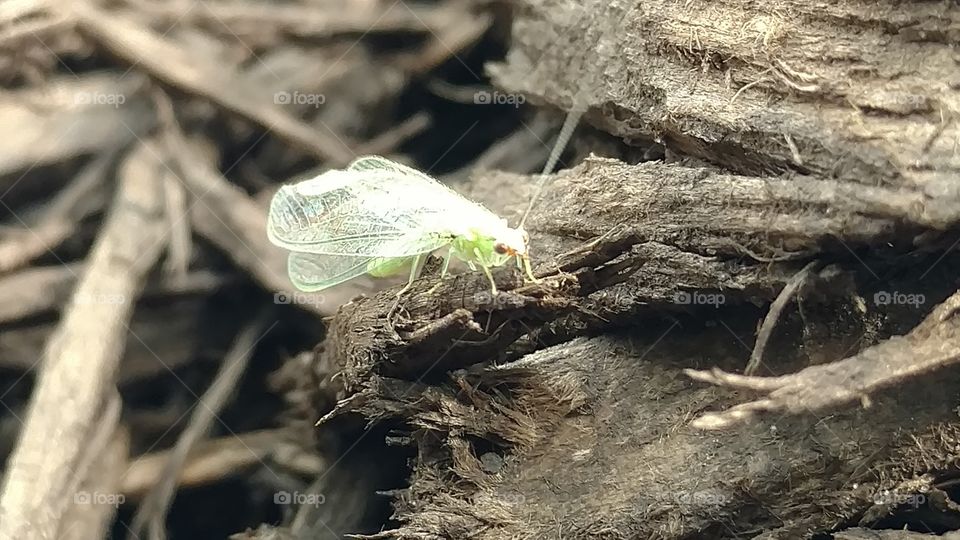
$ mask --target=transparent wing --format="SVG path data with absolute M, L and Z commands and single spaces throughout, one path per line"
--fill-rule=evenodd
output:
M 362 171 L 375 171 L 386 172 L 401 176 L 414 177 L 419 177 L 433 183 L 439 184 L 437 181 L 420 171 L 389 160 L 380 156 L 364 156 L 355 160 L 347 166 L 347 170 Z
M 372 257 L 357 256 L 316 254 L 311 253 L 291 252 L 288 259 L 288 273 L 291 281 L 297 289 L 308 292 L 323 290 L 363 274 L 366 272 L 367 266 Z
M 443 185 L 420 172 L 379 157 L 359 158 L 344 171 L 330 171 L 310 180 L 281 188 L 273 198 L 268 223 L 268 234 L 272 242 L 291 251 L 325 254 L 379 257 L 403 257 L 431 251 L 449 243 L 451 230 L 459 222 L 474 223 L 480 220 L 500 219 L 483 207 L 465 199 Z

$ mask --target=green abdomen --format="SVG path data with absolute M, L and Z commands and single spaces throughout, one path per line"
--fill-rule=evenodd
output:
M 367 273 L 374 277 L 387 277 L 399 274 L 405 271 L 409 271 L 410 267 L 415 257 L 388 258 L 377 258 L 370 261 L 367 265 Z

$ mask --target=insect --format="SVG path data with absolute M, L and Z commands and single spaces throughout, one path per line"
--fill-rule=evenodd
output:
M 537 280 L 532 273 L 527 250 L 528 236 L 522 227 L 511 228 L 506 221 L 484 207 L 465 198 L 422 172 L 377 156 L 360 157 L 342 170 L 331 170 L 309 180 L 281 187 L 272 200 L 269 212 L 267 230 L 271 242 L 290 251 L 288 262 L 288 273 L 293 284 L 302 291 L 319 291 L 366 273 L 379 278 L 409 272 L 409 280 L 398 296 L 406 292 L 417 278 L 429 253 L 446 248 L 440 278 L 445 276 L 452 256 L 462 260 L 473 270 L 483 270 L 495 295 L 496 287 L 490 268 L 502 266 L 514 258 L 532 282 Z

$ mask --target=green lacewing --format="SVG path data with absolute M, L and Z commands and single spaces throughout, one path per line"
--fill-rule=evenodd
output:
M 527 255 L 528 236 L 521 227 L 511 228 L 506 221 L 481 205 L 465 198 L 424 173 L 378 156 L 360 157 L 342 170 L 331 170 L 309 180 L 281 187 L 272 199 L 268 220 L 268 236 L 273 243 L 290 251 L 288 265 L 290 280 L 302 291 L 319 291 L 364 274 L 380 277 L 411 271 L 407 288 L 416 278 L 428 254 L 446 248 L 441 278 L 445 275 L 451 257 L 458 257 L 474 270 L 479 267 L 487 276 L 495 293 L 496 287 L 489 270 L 515 259 L 534 282 Z

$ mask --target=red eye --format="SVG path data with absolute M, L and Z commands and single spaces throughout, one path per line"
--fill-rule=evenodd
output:
M 508 248 L 505 244 L 501 243 L 496 243 L 494 246 L 494 251 L 499 254 L 504 254 L 508 253 L 509 249 Z

